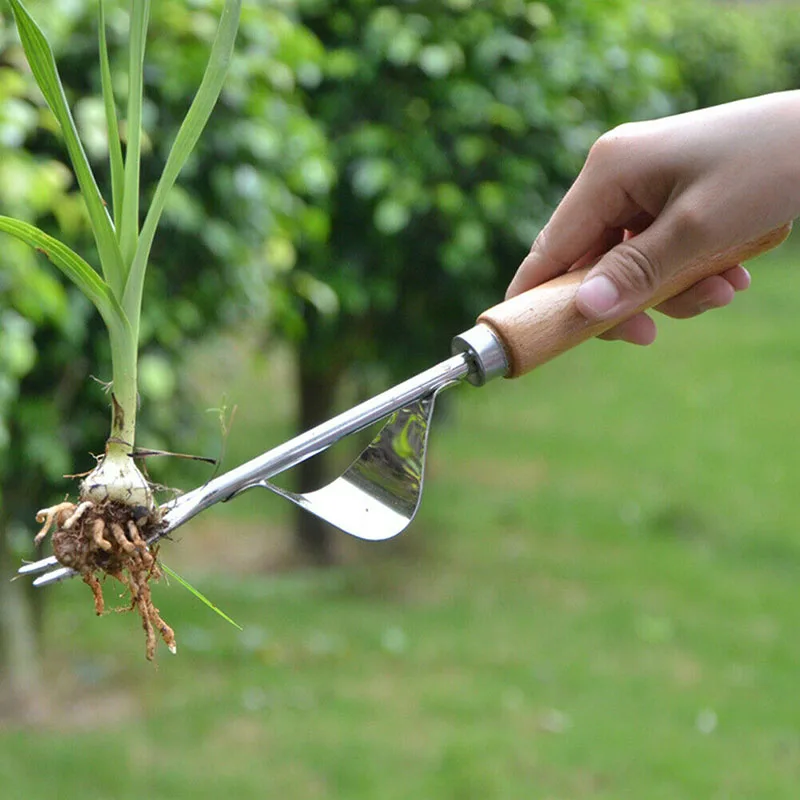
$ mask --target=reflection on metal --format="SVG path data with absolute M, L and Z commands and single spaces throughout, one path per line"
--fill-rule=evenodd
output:
M 502 342 L 497 335 L 488 325 L 478 324 L 454 338 L 451 347 L 453 354 L 465 353 L 469 359 L 471 368 L 466 380 L 476 386 L 482 386 L 489 380 L 506 375 L 509 368 L 509 362 Z
M 423 484 L 426 449 L 430 422 L 438 389 L 433 392 L 394 412 L 370 444 L 341 476 L 321 489 L 304 493 L 289 492 L 265 480 L 261 484 L 348 533 L 367 540 L 384 540 L 400 534 L 413 519 L 419 506 Z

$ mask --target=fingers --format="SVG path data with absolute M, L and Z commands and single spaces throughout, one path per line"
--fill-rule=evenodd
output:
M 664 279 L 681 265 L 680 246 L 673 243 L 675 238 L 669 218 L 666 213 L 636 237 L 626 239 L 606 253 L 588 273 L 576 295 L 576 307 L 588 320 L 609 320 L 629 316 L 647 303 Z
M 506 292 L 506 298 L 513 297 L 562 273 L 579 264 L 589 263 L 616 245 L 621 241 L 624 228 L 631 227 L 630 222 L 642 219 L 643 212 L 617 182 L 605 180 L 591 158 L 553 214 L 550 220 L 534 242 L 529 253 L 519 267 Z
M 655 340 L 657 331 L 655 323 L 646 313 L 642 312 L 597 337 L 609 341 L 618 340 L 641 346 L 651 345 Z
M 749 271 L 742 265 L 738 265 L 720 274 L 733 286 L 736 292 L 746 291 L 750 286 L 752 278 Z
M 733 299 L 736 293 L 746 290 L 752 281 L 749 272 L 740 265 L 711 278 L 704 279 L 684 292 L 657 306 L 657 310 L 668 316 L 679 319 L 686 319 L 697 316 L 708 310 L 727 306 Z M 656 323 L 644 313 L 640 313 L 623 323 L 611 329 L 599 337 L 605 340 L 618 340 L 642 346 L 652 344 L 656 337 Z
M 678 319 L 685 319 L 693 317 L 713 308 L 721 308 L 727 305 L 733 300 L 735 293 L 746 290 L 750 284 L 750 276 L 746 269 L 740 265 L 726 271 L 720 275 L 707 278 L 699 282 L 682 293 L 657 306 L 657 310 L 666 315 Z

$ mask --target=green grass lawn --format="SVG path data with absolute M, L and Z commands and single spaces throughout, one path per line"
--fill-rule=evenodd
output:
M 0 729 L 0 797 L 12 799 L 291 798 L 510 800 L 797 798 L 800 781 L 800 548 L 797 447 L 800 392 L 800 276 L 797 252 L 788 247 L 754 265 L 755 287 L 731 309 L 685 323 L 663 321 L 658 342 L 649 350 L 593 341 L 522 380 L 452 391 L 433 437 L 423 510 L 413 527 L 397 542 L 360 547 L 348 566 L 325 572 L 262 571 L 285 551 L 289 511 L 279 499 L 257 492 L 206 514 L 164 549 L 164 558 L 245 627 L 240 634 L 178 587 L 158 589 L 157 604 L 178 633 L 179 657 L 162 650 L 156 669 L 145 662 L 143 640 L 133 616 L 94 618 L 87 588 L 75 583 L 53 589 L 46 620 L 49 676 L 57 700 L 51 720 L 41 729 Z M 229 449 L 234 461 L 271 446 L 288 432 L 285 367 L 247 359 L 225 358 L 227 399 L 240 405 Z

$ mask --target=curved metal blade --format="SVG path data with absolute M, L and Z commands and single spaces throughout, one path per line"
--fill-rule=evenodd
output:
M 284 497 L 347 533 L 362 539 L 376 541 L 389 539 L 401 533 L 412 521 L 419 507 L 422 491 L 429 426 L 439 388 L 393 413 L 369 445 L 339 478 L 317 490 L 301 493 L 285 490 L 266 480 L 259 484 Z

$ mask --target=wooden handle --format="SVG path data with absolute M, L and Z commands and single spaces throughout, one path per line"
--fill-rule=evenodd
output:
M 645 309 L 655 306 L 678 294 L 704 278 L 715 275 L 771 249 L 783 242 L 791 230 L 791 224 L 773 230 L 759 238 L 715 256 L 691 262 L 662 285 L 653 298 L 632 312 L 616 318 L 590 323 L 578 312 L 574 301 L 578 288 L 591 267 L 569 272 L 491 308 L 481 314 L 477 321 L 489 326 L 502 341 L 510 364 L 509 377 L 518 377 L 586 340 L 602 333 Z

